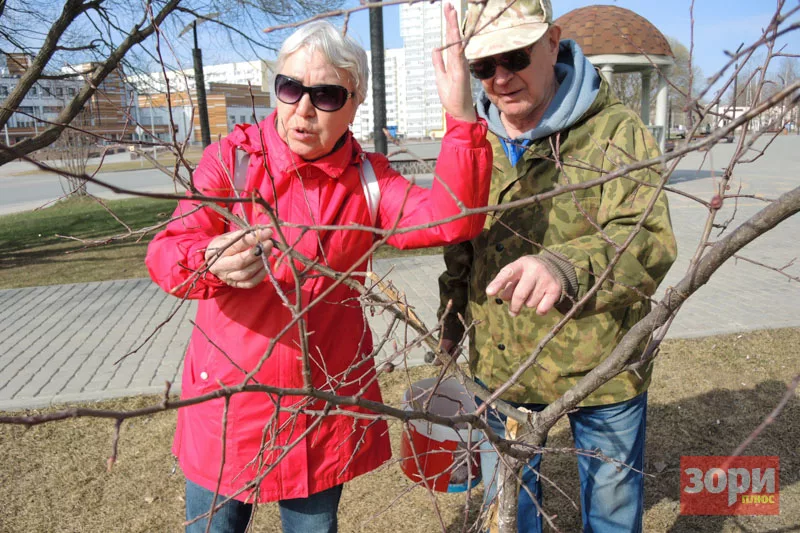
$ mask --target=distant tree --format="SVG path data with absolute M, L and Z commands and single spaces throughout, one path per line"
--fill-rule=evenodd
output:
M 736 97 L 734 102 L 733 95 L 733 88 L 728 92 L 727 99 L 730 105 L 735 105 L 739 107 L 750 107 L 757 98 L 757 92 L 761 84 L 760 80 L 763 60 L 755 56 L 745 63 L 737 76 L 736 93 Z
M 642 82 L 641 73 L 615 73 L 613 79 L 612 87 L 619 99 L 626 105 L 635 111 L 639 114 L 641 110 L 641 94 Z M 654 91 L 651 90 L 651 94 L 655 94 Z
M 674 65 L 667 71 L 667 77 L 670 83 L 668 102 L 670 113 L 670 123 L 689 125 L 691 114 L 686 114 L 689 106 L 694 100 L 705 79 L 701 69 L 694 64 L 690 64 L 689 49 L 679 41 L 671 37 L 666 37 L 674 55 Z M 642 80 L 641 73 L 620 73 L 614 75 L 613 89 L 622 102 L 638 113 L 641 113 L 641 98 Z M 653 76 L 650 87 L 650 93 L 651 117 L 655 112 L 655 103 L 658 86 Z
M 92 136 L 76 130 L 69 129 L 62 133 L 53 146 L 57 158 L 56 163 L 58 167 L 66 171 L 60 178 L 64 195 L 68 197 L 80 197 L 88 195 L 86 180 L 80 177 L 85 174 L 89 159 L 98 152 L 98 148 Z
M 797 81 L 800 74 L 800 64 L 795 56 L 784 56 L 779 53 L 769 56 L 754 53 L 745 55 L 733 65 L 741 67 L 735 78 L 735 83 L 729 83 L 721 100 L 721 111 L 735 107 L 738 113 L 764 103 Z M 793 123 L 795 128 L 798 120 L 798 107 L 797 100 L 800 94 L 795 94 L 793 98 L 784 99 L 780 105 L 757 117 L 747 126 L 750 131 L 766 130 L 775 132 L 783 130 L 788 124 Z M 729 119 L 732 115 L 731 111 L 727 111 Z
M 800 76 L 800 60 L 795 57 L 783 57 L 779 63 L 777 71 L 773 76 L 771 76 L 773 83 L 765 88 L 765 96 L 770 97 L 786 87 L 797 81 Z M 785 124 L 791 124 L 791 128 L 796 131 L 799 117 L 799 107 L 795 99 L 795 103 L 782 101 L 781 108 Z
M 779 65 L 778 75 L 781 79 L 781 82 L 785 85 L 790 84 L 800 77 L 800 62 L 797 57 L 783 57 Z
M 671 112 L 670 122 L 684 125 L 688 127 L 692 125 L 694 115 L 688 111 L 699 93 L 699 89 L 704 85 L 705 78 L 701 69 L 690 61 L 690 53 L 688 48 L 676 39 L 668 37 L 668 41 L 673 52 L 675 63 L 670 72 L 669 77 L 672 86 L 669 92 L 668 104 Z

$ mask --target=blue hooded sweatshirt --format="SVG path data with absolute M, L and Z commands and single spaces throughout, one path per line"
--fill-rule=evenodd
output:
M 487 120 L 489 129 L 498 136 L 509 159 L 511 164 L 515 165 L 532 141 L 548 136 L 571 126 L 588 110 L 598 94 L 601 80 L 594 67 L 585 57 L 578 44 L 571 40 L 560 41 L 555 71 L 559 87 L 552 101 L 537 126 L 515 139 L 510 139 L 501 120 L 499 109 L 491 103 L 483 89 L 479 96 L 477 109 L 478 115 Z

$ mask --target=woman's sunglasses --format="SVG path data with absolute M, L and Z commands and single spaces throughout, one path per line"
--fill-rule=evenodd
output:
M 535 43 L 527 47 L 514 50 L 497 55 L 479 59 L 469 63 L 469 68 L 472 75 L 479 80 L 484 80 L 492 78 L 495 74 L 498 65 L 511 72 L 518 72 L 528 67 L 531 62 L 531 51 Z
M 275 94 L 280 101 L 286 104 L 294 104 L 300 101 L 304 94 L 308 92 L 311 103 L 315 108 L 325 112 L 333 112 L 337 111 L 343 107 L 348 99 L 354 96 L 354 92 L 349 91 L 344 87 L 337 85 L 324 85 L 306 86 L 295 80 L 284 75 L 279 74 L 275 78 Z

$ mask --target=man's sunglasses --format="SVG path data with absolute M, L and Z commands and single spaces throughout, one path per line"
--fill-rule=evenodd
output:
M 354 96 L 354 92 L 349 91 L 344 87 L 337 85 L 325 85 L 305 86 L 296 80 L 280 74 L 275 77 L 275 94 L 280 101 L 286 104 L 294 104 L 300 101 L 304 94 L 308 92 L 311 103 L 315 108 L 325 112 L 333 112 L 337 111 L 343 107 L 348 99 Z
M 469 63 L 469 68 L 472 75 L 479 80 L 484 80 L 492 78 L 495 74 L 498 65 L 511 72 L 518 72 L 528 67 L 531 62 L 531 51 L 534 45 L 533 44 L 525 48 L 514 50 L 497 55 L 479 59 Z

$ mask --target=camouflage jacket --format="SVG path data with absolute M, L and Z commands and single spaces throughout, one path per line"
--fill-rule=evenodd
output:
M 612 241 L 620 246 L 627 239 L 655 194 L 655 189 L 640 183 L 659 184 L 659 174 L 651 169 L 643 169 L 590 188 L 565 193 L 539 202 L 488 214 L 483 232 L 476 239 L 445 248 L 446 270 L 440 278 L 440 318 L 449 299 L 454 305 L 445 319 L 443 337 L 459 341 L 464 333 L 464 324 L 473 325 L 469 330 L 471 372 L 492 390 L 507 381 L 563 316 L 556 310 L 539 317 L 533 309 L 524 308 L 516 318 L 509 316 L 507 302 L 485 296 L 485 288 L 503 266 L 524 255 L 537 255 L 552 266 L 567 265 L 575 299 L 585 296 L 616 255 Z M 521 403 L 550 403 L 562 395 L 611 353 L 624 334 L 651 309 L 649 300 L 676 257 L 677 252 L 665 194 L 661 193 L 644 225 L 622 255 L 609 278 L 563 329 L 548 342 L 535 363 L 503 398 Z M 513 168 L 495 134 L 489 135 L 495 153 L 489 205 L 513 202 L 565 186 L 594 180 L 629 163 L 659 156 L 657 144 L 637 115 L 620 103 L 603 81 L 600 92 L 588 111 L 570 128 L 534 142 Z M 581 405 L 602 405 L 630 399 L 648 388 L 653 365 L 641 371 L 622 373 L 590 395 Z M 562 297 L 557 309 L 571 308 L 572 303 Z M 558 146 L 558 165 L 552 154 Z

